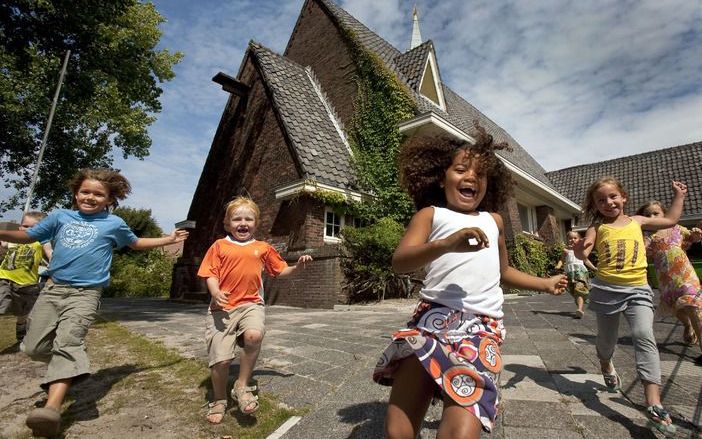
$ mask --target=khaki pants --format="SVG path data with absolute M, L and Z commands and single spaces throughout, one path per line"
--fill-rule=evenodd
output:
M 86 378 L 89 374 L 89 361 L 86 353 L 84 340 L 89 327 L 97 316 L 102 287 L 75 287 L 58 284 L 47 284 L 42 291 L 29 316 L 27 332 L 20 349 L 36 361 L 48 362 L 48 368 L 41 386 L 45 388 L 54 381 L 71 378 Z

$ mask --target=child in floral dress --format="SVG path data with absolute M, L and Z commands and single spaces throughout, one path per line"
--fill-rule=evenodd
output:
M 645 236 L 648 257 L 652 258 L 658 276 L 660 296 L 660 308 L 666 312 L 676 316 L 684 326 L 683 338 L 686 344 L 694 345 L 698 343 L 702 350 L 702 325 L 700 314 L 702 307 L 702 288 L 698 277 L 685 251 L 692 244 L 702 239 L 702 230 L 696 227 L 689 230 L 681 225 L 676 225 Z M 659 201 L 650 201 L 638 209 L 637 214 L 652 217 L 663 217 L 666 211 Z

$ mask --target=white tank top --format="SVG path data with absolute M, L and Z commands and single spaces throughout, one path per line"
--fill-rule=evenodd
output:
M 434 207 L 432 226 L 428 241 L 432 241 L 444 238 L 465 227 L 477 227 L 483 230 L 489 241 L 489 247 L 473 252 L 454 252 L 445 254 L 426 265 L 426 275 L 420 297 L 455 309 L 476 314 L 481 314 L 496 318 L 502 318 L 503 293 L 500 284 L 499 232 L 496 222 L 488 212 L 480 212 L 476 215 L 469 215 L 438 207 Z
M 565 249 L 566 257 L 564 263 L 564 269 L 566 273 L 572 273 L 584 271 L 587 271 L 587 267 L 584 264 L 584 262 L 576 257 L 573 250 Z

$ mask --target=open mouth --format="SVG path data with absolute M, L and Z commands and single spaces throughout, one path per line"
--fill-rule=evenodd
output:
M 459 191 L 460 194 L 465 197 L 473 198 L 477 195 L 477 190 L 473 188 L 469 188 L 468 187 L 464 188 L 460 188 Z

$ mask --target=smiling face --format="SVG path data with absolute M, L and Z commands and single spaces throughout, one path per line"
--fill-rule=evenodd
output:
M 246 206 L 241 206 L 231 211 L 229 217 L 225 223 L 225 229 L 231 236 L 234 240 L 244 242 L 248 241 L 252 239 L 257 225 L 257 218 L 255 212 L 250 208 Z
M 487 178 L 480 168 L 479 156 L 472 156 L 463 149 L 456 154 L 450 167 L 446 170 L 442 186 L 444 190 L 446 198 L 447 208 L 457 211 L 467 213 L 474 212 L 478 207 L 486 194 L 487 188 Z
M 572 248 L 580 239 L 580 235 L 573 233 L 568 233 L 567 236 L 567 243 L 568 247 Z
M 627 200 L 627 199 L 614 184 L 603 184 L 593 192 L 593 201 L 598 211 L 604 218 L 615 219 L 624 214 L 624 206 Z
M 108 189 L 104 184 L 99 181 L 90 179 L 83 180 L 76 193 L 74 194 L 76 205 L 79 211 L 84 214 L 95 214 L 106 210 L 113 202 Z

